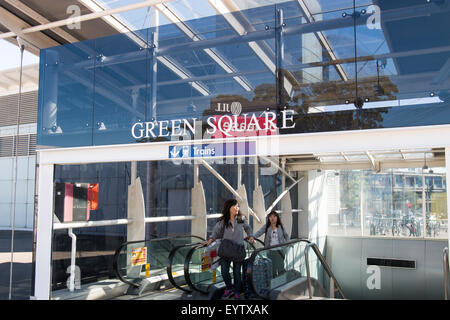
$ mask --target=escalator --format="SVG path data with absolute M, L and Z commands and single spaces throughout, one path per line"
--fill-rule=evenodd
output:
M 247 284 L 252 292 L 253 299 L 272 300 L 330 299 L 345 299 L 344 293 L 316 244 L 306 239 L 295 239 L 283 244 L 267 247 L 260 240 L 256 239 L 253 245 L 246 241 L 247 262 L 246 267 Z M 202 269 L 201 256 L 207 250 L 201 245 L 192 247 L 186 257 L 184 270 L 186 282 L 191 291 L 194 300 L 209 300 L 220 299 L 225 288 L 222 276 L 219 268 L 212 266 L 206 270 Z M 321 271 L 317 270 L 323 270 L 329 281 L 329 289 L 325 290 L 317 276 Z M 314 255 L 310 260 L 311 250 Z M 315 268 L 310 268 L 313 263 Z M 324 276 L 323 282 L 327 281 Z
M 222 293 L 224 286 L 220 268 L 217 268 L 219 257 L 215 257 L 207 267 L 202 259 L 206 251 L 217 249 L 221 241 L 217 241 L 215 246 L 205 247 L 203 238 L 192 236 L 186 237 L 176 237 L 139 241 L 125 242 L 117 249 L 114 257 L 113 268 L 118 279 L 130 286 L 125 295 L 117 299 L 168 299 L 199 300 L 217 299 Z M 246 258 L 249 258 L 256 249 L 263 247 L 263 243 L 258 240 L 251 244 L 245 240 Z
M 225 289 L 221 268 L 217 266 L 220 258 L 211 252 L 217 251 L 220 241 L 209 247 L 204 246 L 205 240 L 199 237 L 189 236 L 127 242 L 121 245 L 116 251 L 114 258 L 114 269 L 118 278 L 129 285 L 128 293 L 120 299 L 191 300 L 211 300 L 220 299 Z M 264 243 L 257 239 L 252 245 L 246 238 L 244 242 L 246 251 L 246 283 L 249 287 L 254 299 L 273 300 L 287 300 L 345 298 L 340 286 L 316 244 L 306 239 L 295 239 L 283 244 L 264 248 Z M 327 283 L 325 274 L 328 278 L 330 287 L 326 291 L 321 283 Z M 324 277 L 319 277 L 320 269 L 324 271 Z M 205 260 L 205 256 L 212 257 L 209 261 Z M 146 259 L 138 254 L 146 254 Z M 314 257 L 309 258 L 312 250 Z M 229 272 L 232 276 L 232 265 Z
M 186 257 L 184 268 L 185 279 L 188 286 L 192 293 L 192 299 L 197 300 L 211 300 L 218 299 L 222 296 L 225 286 L 219 264 L 220 257 L 214 255 L 214 258 L 205 267 L 204 258 L 205 253 L 209 250 L 215 250 L 217 251 L 220 244 L 220 240 L 217 240 L 215 245 L 207 248 L 203 245 L 195 246 L 190 249 Z M 257 239 L 252 245 L 246 237 L 244 242 L 246 253 L 246 259 L 249 259 L 258 248 L 263 248 L 264 243 Z M 233 263 L 230 266 L 230 275 L 232 275 Z
M 118 279 L 129 285 L 126 295 L 131 299 L 134 295 L 139 297 L 150 292 L 164 292 L 165 289 L 174 287 L 173 283 L 178 284 L 174 288 L 182 287 L 184 283 L 184 256 L 179 257 L 182 252 L 181 248 L 200 245 L 206 240 L 196 236 L 178 236 L 166 238 L 126 242 L 117 248 L 114 256 L 113 265 L 113 269 Z M 172 257 L 171 263 L 168 265 L 168 258 Z M 181 289 L 181 293 L 185 290 Z M 123 299 L 128 297 L 121 297 Z

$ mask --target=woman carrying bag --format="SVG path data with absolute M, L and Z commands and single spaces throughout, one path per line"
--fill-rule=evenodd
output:
M 217 254 L 221 257 L 220 261 L 221 271 L 226 287 L 223 297 L 228 299 L 234 295 L 234 299 L 240 299 L 240 293 L 242 281 L 241 273 L 242 263 L 245 258 L 244 235 L 243 231 L 245 230 L 251 243 L 253 242 L 252 230 L 247 221 L 245 221 L 245 217 L 240 214 L 237 200 L 233 199 L 228 199 L 224 204 L 222 212 L 222 216 L 215 225 L 211 236 L 205 245 L 209 245 L 214 241 L 218 239 L 222 239 L 221 243 Z M 229 270 L 231 262 L 233 262 L 234 291 Z
M 271 211 L 268 215 L 266 225 L 262 227 L 254 234 L 254 238 L 258 238 L 260 236 L 264 233 L 265 235 L 264 242 L 264 246 L 267 247 L 276 245 L 284 243 L 290 240 L 290 238 L 288 234 L 285 230 L 282 224 L 281 220 L 279 216 L 275 211 Z M 268 258 L 272 260 L 272 273 L 273 277 L 280 275 L 284 270 L 284 251 L 280 248 L 276 248 L 268 251 Z

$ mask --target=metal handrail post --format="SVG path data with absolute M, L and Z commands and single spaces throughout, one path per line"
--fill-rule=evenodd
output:
M 310 292 L 310 296 L 311 298 L 310 279 L 309 262 L 308 255 L 307 251 L 308 251 L 311 246 L 316 255 L 330 278 L 332 278 L 337 290 L 338 290 L 344 300 L 346 298 L 338 282 L 327 263 L 320 252 L 320 251 L 315 243 L 310 243 L 306 245 L 305 250 L 305 256 L 307 271 L 308 284 Z
M 305 258 L 306 267 L 307 275 L 308 290 L 309 294 L 309 299 L 312 299 L 312 291 L 310 274 L 309 259 L 308 254 L 308 250 L 310 245 L 308 244 L 305 248 L 304 252 Z

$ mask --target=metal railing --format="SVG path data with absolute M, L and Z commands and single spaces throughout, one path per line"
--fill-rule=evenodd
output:
M 309 257 L 308 252 L 311 247 L 314 252 L 332 281 L 330 281 L 330 286 L 336 286 L 336 288 L 340 293 L 342 298 L 346 300 L 346 298 L 338 282 L 322 254 L 321 254 L 319 249 L 315 243 L 307 241 L 310 242 L 306 246 L 304 251 L 305 257 L 307 276 L 308 290 L 309 294 L 309 298 L 312 299 L 312 289 L 310 272 L 309 261 Z M 330 287 L 330 292 L 334 292 L 334 288 Z

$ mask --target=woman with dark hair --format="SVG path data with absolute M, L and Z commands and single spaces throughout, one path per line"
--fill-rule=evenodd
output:
M 230 199 L 225 201 L 222 212 L 222 216 L 218 220 L 209 239 L 205 245 L 209 245 L 214 241 L 218 239 L 226 239 L 230 240 L 238 246 L 244 246 L 244 230 L 250 238 L 251 243 L 254 240 L 251 229 L 244 217 L 239 211 L 239 206 L 237 200 L 233 199 Z M 241 275 L 242 261 L 232 261 L 225 258 L 221 258 L 220 263 L 222 275 L 227 288 L 224 293 L 224 298 L 229 298 L 233 296 L 234 293 L 234 299 L 240 299 L 240 293 L 242 280 Z M 229 270 L 231 262 L 233 262 L 234 291 Z
M 254 238 L 260 237 L 263 233 L 265 234 L 264 243 L 265 247 L 273 246 L 284 243 L 290 240 L 289 234 L 285 231 L 279 215 L 275 211 L 271 211 L 267 217 L 267 221 L 265 226 L 263 226 L 254 234 Z M 273 248 L 275 249 L 268 251 L 268 258 L 272 260 L 272 268 L 273 278 L 284 272 L 284 254 L 282 249 Z

